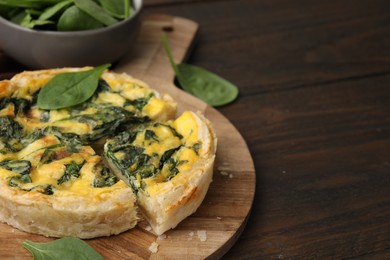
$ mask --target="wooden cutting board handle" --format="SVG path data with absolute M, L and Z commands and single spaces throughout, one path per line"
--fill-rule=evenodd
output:
M 189 53 L 199 27 L 196 22 L 184 18 L 157 14 L 147 16 L 142 22 L 137 42 L 133 45 L 132 49 L 127 56 L 123 57 L 115 67 L 115 71 L 126 72 L 135 77 L 145 80 L 157 78 L 159 81 L 172 82 L 175 76 L 164 49 L 163 49 L 161 37 L 164 32 L 167 36 L 172 54 L 176 63 L 183 62 Z
M 142 22 L 138 39 L 127 56 L 123 57 L 113 69 L 117 72 L 125 72 L 148 83 L 151 87 L 157 90 L 161 93 L 168 93 L 179 103 L 178 110 L 178 115 L 185 110 L 191 110 L 205 112 L 208 106 L 205 103 L 182 91 L 173 84 L 175 76 L 166 53 L 162 45 L 161 37 L 163 33 L 167 34 L 170 47 L 175 63 L 183 62 L 189 54 L 199 27 L 196 22 L 184 18 L 165 15 L 157 14 L 145 17 Z

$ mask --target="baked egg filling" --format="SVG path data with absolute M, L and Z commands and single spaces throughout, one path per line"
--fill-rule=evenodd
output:
M 125 187 L 124 183 L 118 179 L 104 163 L 101 156 L 96 154 L 91 146 L 110 136 L 117 135 L 124 127 L 133 126 L 156 120 L 161 116 L 170 117 L 169 113 L 175 110 L 175 104 L 160 98 L 159 94 L 142 82 L 123 74 L 104 73 L 99 81 L 97 90 L 93 96 L 82 104 L 67 108 L 52 110 L 39 109 L 36 104 L 39 91 L 56 73 L 40 74 L 32 72 L 25 74 L 16 75 L 13 80 L 3 81 L 0 90 L 0 177 L 12 188 L 27 192 L 37 192 L 52 196 L 64 196 L 79 195 L 92 197 L 107 192 L 112 188 Z
M 191 112 L 185 112 L 174 121 L 170 121 L 163 123 L 150 123 L 132 127 L 121 133 L 108 141 L 105 146 L 105 156 L 116 168 L 120 170 L 122 176 L 136 192 L 140 189 L 144 191 L 151 190 L 160 183 L 169 181 L 182 172 L 190 170 L 199 157 L 202 146 L 202 143 L 198 135 L 198 130 L 199 126 L 197 120 Z

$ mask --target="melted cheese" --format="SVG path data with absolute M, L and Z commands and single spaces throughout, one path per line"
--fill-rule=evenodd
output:
M 61 153 L 65 157 L 46 164 L 41 164 L 40 160 L 46 148 L 51 147 L 56 144 L 61 144 L 55 136 L 46 136 L 34 142 L 18 153 L 14 155 L 14 160 L 19 159 L 28 160 L 32 163 L 32 168 L 30 172 L 31 183 L 20 184 L 20 189 L 29 190 L 41 185 L 42 186 L 51 185 L 54 190 L 54 194 L 50 196 L 73 196 L 78 195 L 86 197 L 97 198 L 119 187 L 124 188 L 125 186 L 124 182 L 117 183 L 110 187 L 96 188 L 92 185 L 95 178 L 95 165 L 101 161 L 101 157 L 95 154 L 92 148 L 87 146 L 83 147 L 79 153 L 68 154 L 65 147 L 59 147 L 56 151 L 61 158 Z M 59 184 L 58 181 L 65 173 L 66 165 L 72 163 L 82 164 L 85 160 L 85 163 L 80 170 L 80 177 L 71 179 L 63 183 Z M 6 179 L 18 175 L 18 174 L 0 167 L 0 177 Z
M 59 109 L 61 110 L 54 110 L 50 111 L 50 122 L 55 122 L 61 120 L 66 119 L 70 117 L 69 111 L 64 109 Z
M 197 143 L 199 141 L 199 137 L 198 130 L 199 126 L 196 119 L 192 113 L 187 111 L 185 111 L 182 115 L 173 122 L 173 126 L 177 131 L 179 133 L 183 136 L 188 145 Z
M 6 169 L 0 167 L 0 177 L 3 179 L 7 179 L 14 176 L 17 176 L 18 174 Z
M 0 81 L 0 98 L 7 97 L 11 96 L 14 90 L 12 86 L 12 85 L 9 80 L 3 80 L 5 81 Z
M 4 109 L 0 110 L 0 117 L 11 116 L 13 116 L 15 112 L 15 109 L 13 104 L 8 104 L 10 105 L 7 105 Z
M 168 109 L 169 109 L 167 103 L 162 100 L 155 97 L 151 97 L 148 103 L 144 108 L 143 110 L 145 114 L 146 115 L 151 118 L 157 118 Z
M 145 153 L 149 155 L 157 154 L 161 156 L 167 150 L 175 148 L 181 145 L 181 142 L 179 138 L 173 134 L 171 130 L 167 126 L 163 125 L 159 125 L 155 127 L 150 127 L 146 130 L 150 130 L 155 133 L 156 139 L 152 138 L 148 140 L 145 140 L 145 132 L 138 133 L 136 138 L 134 141 L 134 145 L 138 147 L 145 147 Z
M 171 123 L 172 127 L 180 134 L 183 136 L 182 143 L 183 146 L 175 153 L 173 157 L 176 161 L 181 162 L 177 165 L 177 169 L 178 169 L 180 173 L 171 179 L 171 185 L 175 186 L 180 185 L 184 183 L 184 178 L 176 178 L 179 174 L 185 172 L 191 170 L 195 162 L 200 158 L 194 149 L 190 148 L 193 144 L 201 143 L 199 139 L 198 132 L 199 125 L 197 121 L 192 112 L 184 112 L 181 116 Z M 160 174 L 153 178 L 143 179 L 147 187 L 147 192 L 152 196 L 156 196 L 162 189 L 166 189 L 167 187 L 164 181 L 167 176 L 169 176 L 169 171 L 165 165 Z
M 102 197 L 106 194 L 111 192 L 116 189 L 120 188 L 124 188 L 127 186 L 124 182 L 120 181 L 110 187 L 94 188 L 92 185 L 95 177 L 94 170 L 95 162 L 87 162 L 80 171 L 80 177 L 74 180 L 70 185 L 61 187 L 58 194 L 60 196 L 72 196 L 76 194 L 86 197 L 92 197 L 96 199 Z M 93 161 L 99 160 L 101 159 L 98 155 L 90 158 Z
M 179 174 L 192 170 L 193 166 L 199 158 L 198 151 L 193 147 L 195 143 L 201 146 L 201 142 L 198 135 L 200 126 L 196 118 L 192 112 L 186 112 L 174 121 L 169 121 L 164 124 L 151 124 L 142 130 L 133 130 L 138 132 L 131 144 L 132 146 L 144 148 L 144 153 L 151 156 L 147 165 L 152 165 L 159 171 L 152 176 L 142 179 L 139 174 L 135 174 L 135 180 L 130 180 L 136 187 L 140 187 L 142 181 L 145 185 L 144 190 L 151 195 L 157 194 L 167 184 L 167 180 L 178 182 L 184 181 L 183 178 L 176 178 Z M 161 157 L 170 149 L 175 149 L 171 157 L 174 160 L 166 160 L 163 166 L 159 170 Z M 126 154 L 125 150 L 120 150 L 114 154 L 117 160 L 126 160 Z M 130 174 L 137 169 L 137 165 L 133 164 L 127 170 Z M 115 147 L 114 141 L 110 141 Z
M 99 93 L 98 97 L 95 102 L 98 104 L 105 103 L 107 103 L 115 106 L 122 107 L 127 99 L 124 98 L 120 95 L 116 93 L 106 92 L 101 92 L 103 93 Z
M 40 152 L 40 155 L 42 155 L 44 151 L 44 149 L 51 146 L 60 144 L 60 142 L 57 137 L 56 137 L 52 135 L 47 135 L 49 136 L 44 136 L 43 138 L 39 139 L 34 142 L 30 144 L 25 148 L 16 154 L 15 159 L 18 158 L 25 160 L 29 160 L 33 162 L 32 163 L 36 162 L 37 158 L 39 160 L 36 155 L 37 152 Z
M 179 150 L 176 156 L 177 160 L 181 161 L 185 161 L 187 163 L 179 164 L 177 167 L 180 172 L 186 171 L 190 170 L 192 166 L 196 161 L 198 158 L 198 156 L 194 150 L 186 147 L 183 147 L 183 148 Z
M 145 98 L 149 96 L 152 92 L 151 89 L 143 87 L 133 83 L 125 83 L 123 86 L 123 88 L 121 94 L 124 98 L 131 100 L 133 100 L 141 98 Z

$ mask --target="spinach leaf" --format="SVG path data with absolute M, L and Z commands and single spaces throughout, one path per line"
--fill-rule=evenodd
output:
M 38 107 L 42 109 L 58 109 L 73 106 L 82 103 L 91 97 L 97 89 L 100 76 L 104 70 L 108 68 L 111 64 L 104 64 L 88 71 L 74 72 L 69 72 L 56 75 L 50 80 L 46 84 L 39 93 L 37 103 Z
M 36 191 L 46 195 L 53 195 L 54 193 L 54 189 L 52 185 L 48 184 L 42 184 L 44 185 L 39 185 L 35 186 L 30 189 L 23 189 L 21 190 L 30 191 Z
M 76 136 L 72 138 L 68 138 L 65 142 L 66 146 L 66 150 L 69 152 L 74 153 L 80 152 L 81 148 L 82 148 L 83 142 L 78 136 Z
M 55 159 L 57 155 L 55 151 L 51 149 L 46 149 L 40 159 L 40 163 L 43 164 L 47 164 L 51 162 Z
M 110 15 L 107 11 L 92 0 L 74 0 L 76 6 L 86 13 L 94 18 L 98 21 L 105 25 L 109 26 L 118 23 L 118 20 L 117 20 Z
M 178 146 L 178 147 L 170 149 L 164 152 L 164 153 L 160 159 L 159 166 L 160 171 L 163 168 L 164 164 L 168 162 L 171 158 L 175 152 L 177 152 L 181 147 L 182 146 Z
M 14 108 L 14 115 L 18 114 L 19 113 L 24 113 L 30 108 L 31 104 L 32 103 L 28 100 L 23 98 L 7 98 L 7 97 L 0 100 L 0 110 L 8 106 L 9 105 L 13 104 Z
M 237 98 L 238 94 L 238 89 L 231 83 L 215 74 L 204 69 L 203 68 L 183 63 L 184 64 L 179 64 L 179 68 L 181 77 L 180 84 L 185 84 L 191 88 L 193 94 L 201 99 L 207 103 L 215 107 L 224 105 L 229 103 L 233 101 Z
M 31 12 L 27 9 L 19 13 L 10 20 L 24 27 L 31 28 L 32 28 L 36 26 L 44 25 L 48 24 L 52 24 L 54 22 L 47 20 L 37 20 L 33 17 L 32 12 Z
M 0 5 L 10 6 L 19 7 L 37 8 L 46 5 L 55 4 L 65 0 L 0 0 Z
M 10 161 L 6 161 L 0 162 L 0 167 L 19 174 L 23 175 L 27 175 L 30 173 L 31 165 L 30 161 L 24 160 L 12 160 Z
M 0 15 L 5 18 L 15 23 L 28 28 L 37 28 L 47 30 L 58 30 L 63 31 L 86 30 L 99 28 L 115 24 L 122 20 L 127 18 L 135 12 L 131 0 L 42 0 L 0 0 Z
M 81 164 L 77 164 L 77 163 L 73 161 L 69 164 L 66 164 L 65 167 L 66 167 L 65 171 L 63 175 L 59 180 L 58 178 L 57 184 L 61 184 L 70 180 L 73 178 L 79 178 L 80 176 L 80 171 L 85 162 L 84 160 Z
M 23 129 L 21 125 L 10 117 L 0 117 L 0 139 L 8 140 L 13 139 L 20 139 L 23 133 Z
M 125 108 L 127 106 L 132 106 L 138 110 L 138 111 L 142 111 L 143 109 L 146 105 L 150 99 L 153 95 L 148 96 L 150 97 L 144 98 L 140 98 L 132 100 L 127 100 L 124 104 Z
M 169 158 L 166 163 L 165 166 L 166 167 L 168 167 L 169 173 L 164 180 L 164 181 L 168 181 L 170 180 L 174 177 L 179 173 L 179 171 L 177 167 L 182 164 L 184 164 L 188 162 L 187 160 L 176 160 L 172 158 Z
M 197 155 L 199 154 L 199 150 L 201 145 L 200 143 L 195 143 L 191 148 L 194 150 Z
M 21 176 L 14 176 L 9 179 L 9 183 L 8 184 L 12 187 L 19 188 L 20 190 L 29 192 L 34 191 L 39 192 L 46 195 L 52 195 L 54 194 L 54 190 L 53 186 L 49 184 L 44 184 L 31 187 L 33 188 L 27 189 L 22 187 L 23 184 L 32 182 L 30 175 L 23 175 Z
M 138 163 L 140 161 L 144 161 L 143 158 L 143 153 L 145 149 L 141 147 L 134 146 L 131 144 L 126 144 L 124 145 L 115 147 L 112 151 L 115 152 L 122 151 L 124 155 L 124 157 L 121 161 L 121 163 L 122 169 L 126 169 L 133 165 Z
M 104 79 L 100 78 L 99 80 L 98 87 L 98 92 L 111 91 L 111 87 L 109 85 Z
M 44 134 L 44 130 L 40 129 L 36 129 L 32 132 L 27 133 L 23 131 L 23 129 L 21 125 L 9 117 L 0 117 L 0 153 L 17 152 L 21 150 L 39 138 Z
M 132 6 L 131 5 L 130 0 L 99 0 L 99 1 L 103 8 L 113 16 L 119 19 L 124 19 L 129 17 L 133 11 L 134 11 Z
M 127 143 L 132 143 L 135 139 L 138 133 L 138 131 L 136 130 L 134 131 L 128 131 L 130 132 L 125 131 L 121 132 L 116 135 L 114 139 L 117 146 L 125 145 Z M 113 147 L 112 145 L 109 147 Z
M 84 12 L 79 8 L 77 6 L 73 5 L 64 11 L 64 12 L 61 16 L 58 21 L 57 28 L 58 31 L 79 31 L 84 30 L 95 29 L 104 27 L 104 25 L 100 22 L 88 14 Z
M 22 160 L 12 160 L 10 161 L 6 161 L 0 162 L 0 167 L 5 169 L 19 174 L 20 175 L 13 176 L 9 179 L 8 184 L 12 187 L 17 187 L 21 184 L 27 183 L 31 183 L 32 181 L 30 174 L 31 166 L 31 165 L 30 161 Z
M 29 251 L 31 252 L 35 260 L 54 259 L 65 259 L 98 260 L 103 260 L 104 258 L 84 241 L 78 238 L 70 237 L 67 237 L 59 239 L 46 243 L 37 243 L 27 240 L 23 242 L 23 246 Z
M 125 173 L 126 178 L 136 175 L 138 173 L 142 172 L 142 175 L 149 175 L 153 174 L 154 170 L 153 165 L 149 165 L 148 163 L 152 156 L 143 153 L 145 149 L 141 147 L 134 146 L 130 143 L 117 146 L 108 145 L 108 150 L 106 156 L 111 159 L 120 170 Z M 115 153 L 120 152 L 124 155 L 123 159 L 118 159 Z
M 148 129 L 145 131 L 144 138 L 146 140 L 153 140 L 158 142 L 159 140 L 158 141 L 158 136 L 156 135 L 154 131 Z
M 106 167 L 102 167 L 96 174 L 92 186 L 98 188 L 105 187 L 109 187 L 113 185 L 118 182 L 118 178 L 113 174 L 111 173 L 110 169 Z M 99 168 L 99 164 L 98 166 L 95 168 Z
M 79 121 L 88 124 L 93 129 L 93 133 L 81 136 L 82 140 L 84 140 L 88 142 L 97 140 L 105 136 L 113 134 L 128 124 L 134 124 L 149 121 L 149 118 L 145 117 L 137 116 L 132 112 L 124 109 L 120 107 L 99 105 L 97 111 L 94 115 L 91 114 L 87 115 L 83 115 L 83 114 L 75 116 Z
M 60 13 L 66 8 L 72 4 L 73 2 L 72 0 L 69 0 L 65 1 L 61 1 L 56 4 L 45 9 L 44 12 L 41 13 L 38 19 L 39 20 L 47 20 Z
M 23 129 L 21 125 L 9 117 L 0 117 L 0 152 L 1 154 L 9 152 L 15 152 L 19 151 L 24 148 L 23 147 L 22 143 L 20 141 L 23 135 Z
M 215 74 L 205 69 L 195 66 L 183 63 L 179 64 L 175 63 L 171 52 L 169 48 L 168 42 L 166 34 L 163 34 L 162 39 L 163 46 L 167 54 L 172 67 L 173 68 L 177 79 L 183 89 L 191 94 L 201 99 L 210 105 L 215 106 L 221 106 L 229 103 L 235 100 L 238 95 L 238 88 L 230 82 Z
M 12 187 L 19 187 L 19 185 L 26 183 L 31 183 L 32 181 L 30 174 L 26 174 L 24 175 L 20 175 L 11 177 L 8 184 Z
M 134 12 L 133 6 L 131 6 L 131 4 L 130 0 L 124 0 L 124 17 L 125 19 L 129 17 L 130 17 L 130 14 L 131 16 Z

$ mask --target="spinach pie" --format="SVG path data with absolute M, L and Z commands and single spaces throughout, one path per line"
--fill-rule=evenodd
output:
M 126 74 L 105 70 L 98 78 L 96 91 L 86 101 L 72 106 L 55 109 L 44 109 L 38 106 L 39 93 L 53 78 L 61 74 L 82 72 L 93 69 L 91 67 L 27 71 L 15 75 L 12 79 L 0 81 L 0 221 L 24 231 L 54 237 L 72 236 L 82 238 L 90 238 L 118 234 L 132 228 L 143 218 L 149 222 L 155 233 L 159 235 L 174 227 L 198 208 L 207 192 L 211 180 L 217 140 L 210 122 L 201 113 L 188 111 L 176 118 L 176 102 L 168 95 L 161 95 L 145 83 Z

